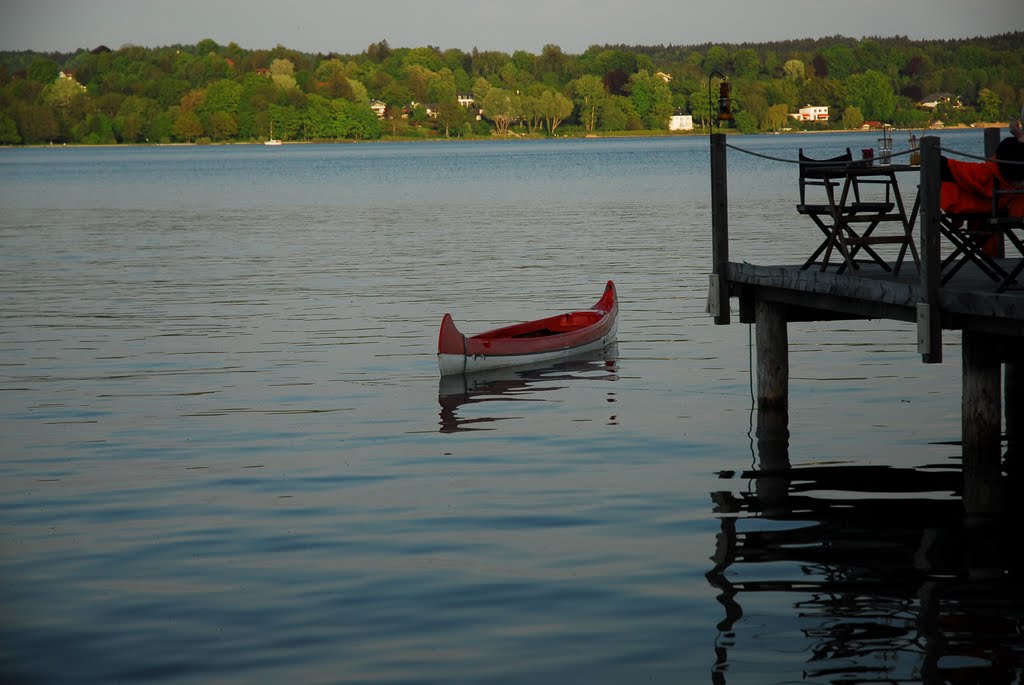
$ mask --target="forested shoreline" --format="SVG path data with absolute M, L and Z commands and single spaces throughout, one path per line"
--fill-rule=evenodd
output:
M 78 49 L 70 53 L 0 52 L 0 145 L 258 142 L 272 136 L 289 141 L 318 141 L 616 134 L 665 132 L 673 112 L 690 114 L 698 128 L 711 125 L 712 90 L 723 77 L 730 81 L 736 128 L 743 132 L 849 129 L 874 121 L 905 129 L 1004 121 L 1017 117 L 1024 102 L 1024 32 L 989 37 L 922 41 L 900 37 L 855 39 L 841 36 L 757 44 L 708 44 L 688 46 L 595 45 L 580 54 L 568 54 L 552 43 L 536 53 L 391 46 L 383 39 L 358 54 L 310 54 L 279 46 L 272 49 L 250 49 L 203 40 L 194 45 Z M 789 116 L 804 105 L 829 106 L 829 121 L 795 121 Z M 930 97 L 937 106 L 922 106 Z

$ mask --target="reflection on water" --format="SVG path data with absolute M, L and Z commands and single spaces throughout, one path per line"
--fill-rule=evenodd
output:
M 514 367 L 467 375 L 442 376 L 439 381 L 438 400 L 440 407 L 440 433 L 489 429 L 485 424 L 523 417 L 508 415 L 506 405 L 489 415 L 463 417 L 461 409 L 470 405 L 497 402 L 538 402 L 546 400 L 536 393 L 555 393 L 569 383 L 580 381 L 616 381 L 618 371 L 618 348 L 614 343 L 600 350 L 584 353 L 562 362 Z M 610 423 L 616 419 L 613 413 L 609 418 Z M 614 397 L 610 397 L 608 402 L 615 402 Z
M 744 326 L 713 326 L 705 310 L 710 259 L 706 139 L 686 138 L 326 146 L 4 150 L 0 163 L 0 681 L 23 683 L 253 683 L 658 683 L 904 680 L 972 679 L 1020 670 L 1020 569 L 1011 564 L 1016 535 L 963 522 L 957 447 L 939 444 L 959 435 L 957 354 L 944 365 L 920 365 L 912 323 L 791 323 L 791 439 L 767 431 L 765 417 L 751 446 L 751 335 Z M 621 290 L 619 344 L 597 357 L 438 384 L 436 324 L 448 309 L 486 330 L 584 299 L 610 277 Z M 733 259 L 780 264 L 818 244 L 817 229 L 797 222 L 795 168 L 729 153 Z M 744 137 L 742 145 L 776 157 L 827 156 L 874 134 Z
M 743 682 L 752 668 L 770 682 L 772 654 L 794 651 L 794 641 L 803 643 L 804 678 L 820 682 L 883 682 L 1017 683 L 1024 672 L 1024 596 L 1020 583 L 1019 527 L 1009 511 L 993 517 L 965 516 L 961 498 L 965 482 L 957 465 L 937 464 L 916 469 L 860 464 L 790 465 L 783 435 L 771 440 L 768 419 L 759 425 L 757 466 L 740 474 L 722 472 L 721 478 L 747 480 L 747 491 L 722 490 L 710 493 L 721 526 L 707 579 L 716 590 L 725 615 L 718 625 L 712 683 Z

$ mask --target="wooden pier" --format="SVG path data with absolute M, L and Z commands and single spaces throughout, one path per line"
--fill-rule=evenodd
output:
M 923 363 L 941 363 L 943 334 L 959 333 L 962 345 L 962 436 L 965 480 L 964 503 L 968 512 L 981 513 L 1002 509 L 1002 440 L 1005 415 L 1007 471 L 1021 468 L 1019 453 L 1024 431 L 1024 287 L 1014 286 L 997 293 L 997 284 L 973 264 L 968 264 L 943 286 L 939 200 L 940 143 L 938 137 L 925 137 L 921 143 L 918 219 L 914 226 L 921 266 L 904 264 L 896 275 L 871 262 L 844 271 L 842 262 L 813 268 L 730 262 L 726 134 L 711 135 L 712 222 L 712 266 L 708 302 L 715 324 L 731 323 L 731 298 L 738 299 L 739 322 L 756 324 L 756 369 L 759 445 L 785 444 L 787 438 L 789 377 L 787 324 L 791 321 L 818 321 L 864 319 L 892 319 L 916 324 L 917 348 Z M 998 128 L 985 131 L 986 155 L 999 143 Z M 1007 248 L 1006 265 L 1024 258 Z

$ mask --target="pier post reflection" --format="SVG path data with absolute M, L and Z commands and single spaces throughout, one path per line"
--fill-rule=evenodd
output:
M 1005 466 L 1008 477 L 1008 488 L 1011 492 L 1017 490 L 1024 479 L 1024 464 L 1022 464 L 1024 449 L 1024 361 L 1009 361 L 1004 366 L 1004 404 L 1006 435 L 1006 451 L 1004 456 Z
M 862 463 L 792 465 L 786 417 L 780 413 L 758 412 L 756 465 L 749 471 L 720 473 L 727 487 L 709 494 L 720 526 L 707 577 L 725 614 L 717 626 L 711 682 L 745 681 L 774 682 L 802 679 L 818 682 L 1018 682 L 1024 671 L 1024 598 L 1022 568 L 1015 549 L 1020 518 L 984 497 L 999 490 L 986 487 L 973 492 L 972 506 L 991 515 L 976 516 L 965 510 L 965 480 L 956 459 L 909 469 Z M 787 616 L 767 608 L 790 605 Z
M 757 411 L 757 428 L 756 432 L 759 470 L 762 476 L 755 481 L 755 489 L 758 497 L 765 505 L 785 507 L 788 496 L 789 444 L 788 411 L 784 409 Z

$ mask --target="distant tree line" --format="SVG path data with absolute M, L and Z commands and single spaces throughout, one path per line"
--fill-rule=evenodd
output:
M 866 121 L 878 121 L 904 128 L 923 128 L 937 119 L 948 125 L 1009 120 L 1024 105 L 1024 32 L 984 38 L 916 41 L 903 37 L 854 39 L 841 36 L 810 40 L 734 45 L 657 46 L 595 45 L 578 55 L 564 53 L 558 45 L 545 45 L 540 53 L 442 49 L 435 47 L 393 48 L 383 39 L 357 55 L 303 53 L 280 46 L 270 50 L 253 50 L 204 40 L 192 46 L 98 48 L 67 53 L 0 52 L 0 144 L 208 142 L 258 141 L 270 137 L 308 141 L 365 140 L 387 137 L 426 137 L 583 134 L 593 132 L 663 130 L 675 110 L 691 114 L 698 126 L 712 125 L 712 90 L 721 74 L 731 81 L 735 124 L 746 133 L 786 128 L 856 128 Z M 796 122 L 789 115 L 808 104 L 829 106 L 829 122 Z M 922 109 L 918 103 L 934 93 L 950 97 L 933 110 Z

